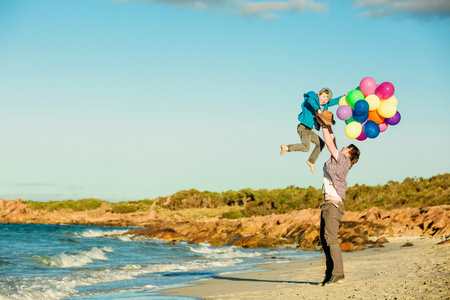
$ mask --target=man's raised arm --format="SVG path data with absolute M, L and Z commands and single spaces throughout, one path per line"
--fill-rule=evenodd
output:
M 332 156 L 337 160 L 338 156 L 338 152 L 339 152 L 337 148 L 334 134 L 331 128 L 331 126 L 325 125 L 322 126 L 324 141 L 325 143 Z

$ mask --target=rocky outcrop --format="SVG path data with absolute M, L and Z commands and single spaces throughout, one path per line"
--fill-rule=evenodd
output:
M 23 199 L 19 198 L 14 200 L 4 200 L 0 198 L 0 223 L 20 223 L 25 224 L 29 223 L 36 224 L 58 224 L 81 225 L 116 226 L 116 227 L 135 226 L 144 226 L 149 224 L 150 221 L 164 218 L 156 215 L 155 211 L 145 211 L 127 214 L 121 214 L 113 213 L 102 205 L 99 209 L 75 212 L 69 210 L 47 211 L 30 209 Z
M 196 243 L 207 242 L 215 246 L 229 245 L 248 248 L 271 247 L 289 244 L 295 244 L 302 250 L 318 250 L 320 246 L 320 209 L 307 209 L 286 214 L 247 218 L 235 220 L 214 219 L 202 222 L 182 220 L 176 222 L 169 220 L 160 223 L 156 222 L 152 226 L 126 233 L 140 239 L 142 236 L 165 239 L 169 241 L 185 241 L 189 243 Z M 430 236 L 450 234 L 450 206 L 438 206 L 419 209 L 409 209 L 386 212 L 376 208 L 372 208 L 359 213 L 346 212 L 338 233 L 342 251 L 346 252 L 363 250 L 369 247 L 383 247 L 384 243 L 388 242 L 385 236 Z M 160 233 L 170 230 L 170 235 Z M 179 233 L 172 237 L 173 233 Z
M 5 218 L 19 219 L 22 215 L 25 215 L 29 212 L 28 207 L 25 203 L 24 205 L 24 199 L 20 198 L 13 200 L 4 200 L 0 198 L 0 221 Z
M 318 250 L 320 246 L 320 209 L 306 209 L 283 214 L 254 217 L 231 220 L 220 218 L 216 218 L 205 220 L 189 220 L 179 216 L 169 217 L 158 215 L 154 210 L 127 214 L 115 214 L 100 208 L 96 210 L 80 212 L 46 212 L 31 210 L 21 199 L 11 200 L 0 199 L 0 223 L 34 223 L 115 226 L 143 226 L 143 228 L 127 232 L 135 238 L 156 238 L 172 242 L 184 241 L 192 244 L 207 242 L 214 246 L 229 245 L 248 248 L 269 247 L 292 244 L 304 250 Z M 450 235 L 450 205 L 403 209 L 388 211 L 384 211 L 378 208 L 370 208 L 359 213 L 346 211 L 338 233 L 342 251 L 355 251 L 362 250 L 368 247 L 381 247 L 387 241 L 381 237 L 389 236 L 427 236 Z

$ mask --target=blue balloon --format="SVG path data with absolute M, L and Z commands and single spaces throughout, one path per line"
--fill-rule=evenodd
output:
M 369 117 L 369 113 L 368 112 L 362 115 L 356 113 L 356 112 L 355 110 L 353 114 L 353 118 L 356 122 L 360 123 L 364 123 Z
M 363 129 L 364 134 L 369 138 L 373 139 L 377 137 L 379 135 L 380 131 L 379 125 L 375 122 L 371 120 L 370 120 L 366 122 Z
M 359 115 L 365 115 L 369 110 L 369 105 L 367 101 L 365 100 L 358 100 L 354 105 L 354 111 Z

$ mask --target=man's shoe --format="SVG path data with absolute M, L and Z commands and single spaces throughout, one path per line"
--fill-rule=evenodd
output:
M 330 280 L 332 276 L 331 275 L 329 276 L 325 276 L 321 284 L 323 285 L 321 286 L 325 285 L 329 280 L 330 282 Z
M 332 276 L 329 281 L 328 281 L 324 283 L 323 282 L 323 286 L 327 286 L 343 282 L 345 280 L 345 276 L 343 275 L 334 275 L 336 276 Z

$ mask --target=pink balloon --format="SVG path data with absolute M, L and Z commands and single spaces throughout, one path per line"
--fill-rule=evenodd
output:
M 374 79 L 370 77 L 366 77 L 362 79 L 360 83 L 360 90 L 363 94 L 365 96 L 372 94 L 374 94 L 377 87 L 376 83 Z
M 359 141 L 363 141 L 368 138 L 367 137 L 364 133 L 365 132 L 361 132 L 361 133 L 356 139 Z
M 386 131 L 386 130 L 388 127 L 388 123 L 386 123 L 385 121 L 379 124 L 380 132 L 382 132 Z
M 394 94 L 395 90 L 393 85 L 389 82 L 382 82 L 376 89 L 375 93 L 381 100 L 390 98 Z

